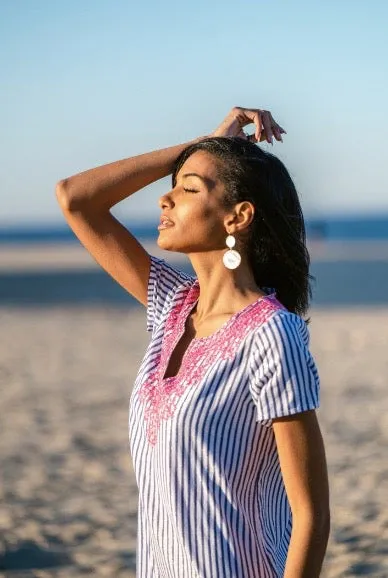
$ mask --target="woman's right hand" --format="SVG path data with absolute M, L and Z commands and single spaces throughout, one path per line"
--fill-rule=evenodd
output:
M 247 139 L 252 142 L 260 142 L 265 140 L 269 143 L 273 144 L 273 137 L 279 141 L 283 140 L 281 135 L 287 132 L 274 120 L 270 111 L 259 109 L 250 109 L 239 107 L 233 107 L 232 109 L 222 122 L 210 136 L 236 136 Z M 243 127 L 253 123 L 255 124 L 255 131 L 253 135 L 248 135 L 243 131 Z

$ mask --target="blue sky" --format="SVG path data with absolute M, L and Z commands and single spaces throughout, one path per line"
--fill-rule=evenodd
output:
M 100 164 L 185 141 L 213 130 L 233 105 L 268 108 L 287 131 L 284 144 L 263 145 L 284 160 L 298 188 L 306 215 L 388 211 L 388 114 L 388 44 L 386 38 L 388 7 L 386 0 L 319 0 L 247 1 L 135 2 L 120 0 L 50 0 L 6 0 L 0 3 L 1 73 L 0 108 L 2 137 L 0 141 L 0 223 L 59 222 L 63 221 L 53 193 L 58 179 Z M 169 188 L 169 181 L 164 179 L 116 206 L 115 214 L 121 218 L 151 219 L 159 214 L 157 198 Z

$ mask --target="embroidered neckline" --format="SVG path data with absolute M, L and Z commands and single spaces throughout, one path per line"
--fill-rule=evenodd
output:
M 172 354 L 184 333 L 187 319 L 199 296 L 199 284 L 197 279 L 191 286 L 186 288 L 186 296 L 173 306 L 166 319 L 160 351 L 154 361 L 154 369 L 139 389 L 138 394 L 139 401 L 144 404 L 144 418 L 146 422 L 146 434 L 150 444 L 155 445 L 157 440 L 157 435 L 162 419 L 167 420 L 173 416 L 177 402 L 187 388 L 200 383 L 208 370 L 219 360 L 233 359 L 238 348 L 244 340 L 248 333 L 265 321 L 277 310 L 286 308 L 276 299 L 276 294 L 266 295 L 249 304 L 244 308 L 231 316 L 219 329 L 210 335 L 200 338 L 194 338 L 189 344 L 183 356 L 178 373 L 174 376 L 164 378 Z
M 193 338 L 189 345 L 190 348 L 191 342 L 203 342 L 217 336 L 229 327 L 234 321 L 236 319 L 242 315 L 244 315 L 249 312 L 255 306 L 261 302 L 269 298 L 276 298 L 276 292 L 268 294 L 261 297 L 246 306 L 242 309 L 236 312 L 226 321 L 216 331 L 211 334 L 207 336 L 197 338 Z M 198 300 L 200 291 L 198 279 L 194 283 L 190 289 L 190 293 L 192 290 L 192 297 L 189 293 L 186 299 L 190 301 L 190 306 L 186 312 L 186 317 L 184 321 L 184 328 L 188 317 Z M 171 379 L 177 376 L 173 376 L 170 378 L 165 379 Z M 181 335 L 179 339 L 183 336 Z

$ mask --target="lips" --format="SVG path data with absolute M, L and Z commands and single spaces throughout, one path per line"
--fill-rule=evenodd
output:
M 160 225 L 172 225 L 175 223 L 172 220 L 165 216 L 162 216 L 160 219 Z

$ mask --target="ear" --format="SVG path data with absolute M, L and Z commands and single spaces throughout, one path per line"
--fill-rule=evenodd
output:
M 244 202 L 237 203 L 231 213 L 226 216 L 224 220 L 224 224 L 227 230 L 234 230 L 234 232 L 242 232 L 247 229 L 253 220 L 255 212 L 255 207 L 251 202 L 247 201 L 242 201 Z

